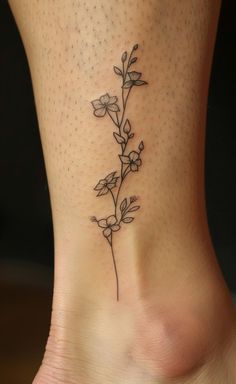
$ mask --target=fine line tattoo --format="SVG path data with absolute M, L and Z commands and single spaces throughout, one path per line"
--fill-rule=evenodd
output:
M 103 235 L 108 242 L 111 250 L 112 257 L 116 280 L 116 294 L 117 302 L 119 299 L 119 280 L 114 252 L 113 241 L 114 232 L 121 230 L 121 225 L 131 223 L 134 219 L 132 213 L 138 210 L 140 206 L 136 204 L 137 196 L 126 197 L 120 203 L 120 194 L 124 181 L 130 172 L 137 172 L 142 163 L 141 158 L 141 153 L 144 149 L 144 144 L 142 140 L 136 150 L 128 151 L 127 146 L 129 140 L 133 138 L 134 134 L 131 130 L 131 124 L 128 118 L 126 118 L 126 108 L 131 91 L 134 86 L 141 86 L 149 83 L 141 79 L 142 73 L 131 70 L 131 66 L 138 60 L 134 55 L 138 48 L 138 44 L 134 44 L 130 54 L 125 51 L 121 57 L 121 67 L 114 66 L 113 68 L 116 75 L 120 77 L 122 82 L 121 89 L 121 105 L 119 106 L 117 96 L 111 96 L 107 93 L 103 95 L 98 99 L 92 101 L 93 113 L 96 117 L 103 117 L 107 115 L 116 129 L 113 133 L 114 138 L 120 146 L 120 153 L 118 154 L 120 161 L 120 172 L 113 171 L 98 182 L 94 188 L 97 192 L 97 196 L 101 196 L 110 194 L 114 205 L 114 210 L 112 214 L 98 220 L 95 216 L 91 216 L 91 221 L 97 223 L 98 226 L 103 229 Z

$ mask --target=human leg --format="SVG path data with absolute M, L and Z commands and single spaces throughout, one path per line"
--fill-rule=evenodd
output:
M 145 382 L 149 383 L 191 375 L 191 383 L 203 374 L 206 383 L 216 382 L 213 371 L 226 375 L 230 365 L 228 360 L 220 365 L 222 351 L 229 351 L 230 361 L 234 328 L 234 310 L 214 254 L 207 227 L 204 198 L 204 133 L 207 93 L 212 53 L 220 4 L 215 1 L 189 1 L 109 2 L 51 1 L 41 2 L 25 0 L 18 2 L 12 0 L 11 4 L 23 38 L 30 65 L 49 184 L 53 215 L 55 246 L 55 281 L 51 331 L 42 367 L 36 379 L 36 384 L 59 382 L 120 383 Z M 142 72 L 141 78 L 120 76 L 119 70 L 123 71 L 123 60 L 127 66 L 128 55 L 137 42 L 139 46 L 134 52 L 138 58 L 132 65 L 130 72 Z M 131 222 L 119 222 L 122 212 L 120 205 L 127 196 L 129 205 L 131 196 L 139 197 L 130 207 L 141 206 L 129 215 L 136 218 Z M 128 152 L 123 152 L 127 132 L 136 134 L 127 143 Z M 99 221 L 117 213 L 119 217 L 109 223 Z M 131 131 L 123 128 L 127 117 L 131 122 Z M 126 112 L 122 122 L 122 112 L 130 89 Z M 119 99 L 99 99 L 107 93 Z M 126 156 L 133 151 L 137 154 L 128 159 L 119 156 Z M 122 180 L 122 187 L 117 200 L 117 194 Z M 144 149 L 138 148 L 143 139 Z M 113 136 L 113 131 L 123 138 Z M 147 81 L 141 84 L 134 81 Z

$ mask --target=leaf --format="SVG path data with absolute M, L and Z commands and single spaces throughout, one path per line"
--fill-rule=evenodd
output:
M 127 217 L 122 220 L 124 223 L 130 223 L 135 219 L 132 217 Z
M 130 135 L 127 137 L 132 138 L 134 137 L 134 133 L 130 133 L 132 134 L 128 134 Z
M 130 162 L 130 160 L 128 156 L 123 155 L 119 155 L 119 157 L 122 163 L 127 164 L 131 163 Z
M 133 50 L 137 50 L 138 48 L 138 44 L 136 44 L 133 46 Z
M 139 206 L 135 206 L 131 207 L 128 211 L 128 212 L 132 212 L 136 211 L 141 207 Z
M 123 129 L 124 132 L 128 134 L 129 134 L 129 133 L 131 130 L 131 125 L 129 120 L 127 119 L 126 119 Z
M 120 144 L 125 143 L 125 138 L 121 136 L 115 132 L 113 132 L 113 135 L 117 142 L 118 143 Z
M 122 76 L 122 71 L 116 66 L 113 67 L 115 73 L 120 76 Z
M 145 81 L 141 80 L 136 80 L 135 83 L 136 86 L 140 86 L 142 85 L 149 84 Z
M 127 198 L 126 198 L 121 202 L 120 207 L 121 212 L 122 212 L 126 209 L 127 205 Z

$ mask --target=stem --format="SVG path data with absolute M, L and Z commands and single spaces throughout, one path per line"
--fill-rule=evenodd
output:
M 122 93 L 122 97 L 123 111 L 120 124 L 120 130 L 122 125 L 125 113 L 126 106 L 130 91 L 132 87 L 130 87 L 126 97 L 125 99 L 124 94 L 124 90 L 123 86 L 125 82 L 126 77 L 128 69 L 130 65 L 130 61 L 131 61 L 134 50 L 133 48 L 130 54 L 126 68 L 125 70 L 124 65 L 124 61 L 123 64 L 123 76 Z
M 125 113 L 127 102 L 131 89 L 130 87 L 129 90 L 127 94 L 125 101 L 124 98 L 124 90 L 122 87 L 122 95 L 123 107 L 123 111 L 119 128 L 121 134 L 121 127 L 124 119 Z M 121 163 L 121 181 L 120 186 L 121 188 L 121 186 L 123 179 L 123 163 Z M 124 145 L 124 147 L 121 143 L 122 154 L 123 156 L 127 145 L 127 141 Z M 116 202 L 117 204 L 118 199 L 119 191 L 120 193 L 120 187 L 117 194 Z
M 131 61 L 134 50 L 133 48 L 130 54 L 127 66 L 126 73 L 130 65 L 130 61 Z
M 130 171 L 129 167 L 128 165 L 124 172 L 122 177 L 123 179 L 124 180 L 126 176 L 127 176 Z M 128 172 L 127 173 L 127 171 L 128 171 Z
M 117 216 L 117 206 L 119 195 L 121 188 L 122 185 L 125 178 L 128 174 L 131 171 L 128 171 L 125 175 L 125 173 L 129 167 L 130 166 L 128 166 L 125 171 L 124 173 L 124 177 L 121 173 L 121 180 L 117 193 L 115 201 L 115 216 Z M 122 171 L 123 169 L 123 162 L 122 164 Z M 119 222 L 120 224 L 121 219 Z
M 122 122 L 123 122 L 124 117 L 125 113 L 126 106 L 129 96 L 132 86 L 131 86 L 128 91 L 124 104 L 124 110 Z
M 122 98 L 123 112 L 125 108 L 125 106 L 124 93 L 124 89 L 122 86 Z M 122 116 L 120 126 L 122 125 L 123 119 L 123 113 Z M 124 85 L 124 80 L 123 83 Z
M 117 301 L 119 301 L 119 282 L 117 269 L 116 264 L 114 253 L 112 239 L 112 234 L 111 236 L 111 240 L 110 244 L 112 256 L 114 269 L 115 273 L 116 281 L 116 293 Z
M 120 127 L 118 123 L 117 124 L 113 117 L 110 113 L 109 110 L 107 110 L 108 114 L 115 125 L 120 129 Z M 117 115 L 117 112 L 116 113 Z
M 118 115 L 118 112 L 116 112 L 117 126 L 120 130 L 119 118 Z
M 123 112 L 121 120 L 120 127 L 120 129 L 123 121 L 125 106 L 124 94 L 124 90 L 123 86 L 125 82 L 127 72 L 127 68 L 125 73 L 124 65 L 124 61 L 123 63 L 123 77 L 122 92 L 122 100 Z
M 109 189 L 110 193 L 111 193 L 114 204 L 116 207 L 116 203 L 114 195 L 111 189 Z
M 122 86 L 122 96 L 123 110 L 120 123 L 119 127 L 120 129 L 120 131 L 123 123 L 123 122 L 125 114 L 126 107 L 129 95 L 132 87 L 130 87 L 128 92 L 125 98 L 124 95 L 124 89 Z M 123 83 L 124 85 L 124 82 Z
M 117 207 L 118 199 L 119 195 L 123 180 L 122 176 L 121 179 L 121 181 L 118 189 L 115 201 L 115 215 L 117 218 Z
M 130 87 L 127 93 L 126 97 L 125 98 L 123 85 L 124 85 L 127 73 L 130 63 L 134 49 L 133 48 L 130 54 L 126 68 L 125 70 L 123 61 L 122 66 L 123 72 L 122 70 L 123 75 L 122 94 L 122 103 L 123 109 L 121 119 L 119 124 L 118 125 L 120 136 L 121 134 L 121 130 L 124 119 L 128 98 L 132 87 Z M 115 217 L 117 214 L 117 206 L 119 195 L 124 178 L 126 177 L 129 172 L 125 173 L 127 169 L 125 171 L 123 177 L 123 164 L 121 161 L 121 179 L 119 187 L 117 193 L 115 201 Z M 121 144 L 122 156 L 124 153 L 127 145 L 127 141 L 125 144 Z M 118 116 L 117 117 L 117 121 L 119 121 Z

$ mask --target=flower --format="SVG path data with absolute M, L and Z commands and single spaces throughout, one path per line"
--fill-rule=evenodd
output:
M 129 164 L 130 168 L 130 170 L 134 172 L 137 171 L 138 171 L 139 166 L 141 166 L 142 162 L 140 158 L 140 157 L 139 153 L 135 151 L 131 151 L 128 156 L 124 155 L 119 155 L 121 161 L 125 164 Z
M 117 231 L 120 229 L 120 225 L 118 223 L 117 225 L 117 220 L 115 216 L 113 215 L 110 216 L 106 218 L 108 219 L 102 219 L 98 221 L 98 226 L 102 228 L 104 228 L 103 233 L 104 237 L 108 238 L 112 233 L 113 231 Z
M 93 106 L 94 110 L 94 115 L 98 117 L 103 117 L 106 113 L 107 111 L 109 114 L 109 111 L 114 112 L 118 112 L 119 110 L 119 108 L 117 104 L 118 98 L 115 96 L 111 96 L 111 98 L 107 92 L 106 94 L 95 100 L 91 102 Z
M 128 72 L 128 78 L 130 79 L 123 84 L 123 88 L 130 88 L 135 85 L 136 86 L 140 86 L 146 84 L 147 84 L 147 82 L 142 80 L 140 80 L 140 78 L 142 74 L 138 72 L 134 71 L 130 72 Z
M 99 191 L 97 195 L 98 196 L 104 195 L 108 193 L 109 191 L 110 190 L 116 186 L 116 183 L 119 177 L 115 177 L 116 172 L 112 172 L 103 179 L 99 180 L 98 184 L 95 186 L 94 190 Z

